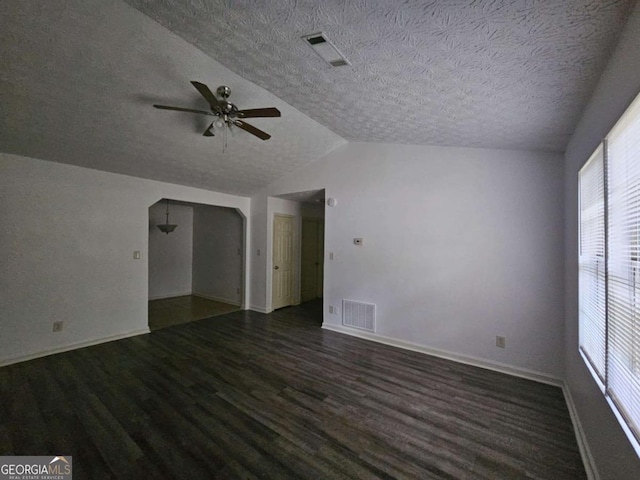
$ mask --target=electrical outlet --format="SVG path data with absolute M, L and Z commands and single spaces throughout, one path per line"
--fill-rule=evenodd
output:
M 63 330 L 64 322 L 62 321 L 55 321 L 57 322 L 53 322 L 53 332 L 59 332 Z
M 260 249 L 257 249 L 257 256 L 260 256 L 261 254 L 261 253 Z
M 333 305 L 329 305 L 329 312 L 330 314 L 334 314 L 335 312 L 335 307 Z
M 506 340 L 505 337 L 501 336 L 496 336 L 496 346 L 500 348 L 505 348 L 506 344 Z
M 137 259 L 136 260 L 141 258 L 141 252 L 139 251 L 134 251 L 133 254 L 133 259 Z
M 241 289 L 239 288 L 237 288 L 237 294 L 240 294 L 241 293 Z
M 334 252 L 329 252 L 329 260 L 332 260 L 330 261 L 334 260 Z

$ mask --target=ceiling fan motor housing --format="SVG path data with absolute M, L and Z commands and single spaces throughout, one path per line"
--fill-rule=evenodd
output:
M 216 91 L 217 95 L 223 98 L 223 99 L 227 99 L 230 96 L 231 92 L 230 88 L 226 86 L 219 86 Z

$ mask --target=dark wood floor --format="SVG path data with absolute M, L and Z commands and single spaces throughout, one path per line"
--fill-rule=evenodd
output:
M 239 312 L 168 328 L 145 335 L 73 351 L 0 369 L 0 455 L 72 455 L 76 479 L 127 478 L 135 479 L 184 478 L 302 478 L 533 479 L 586 479 L 561 389 L 321 330 L 318 304 L 283 309 L 269 315 Z
M 155 330 L 181 324 L 212 317 L 236 311 L 242 308 L 239 306 L 202 297 L 195 295 L 180 296 L 148 301 L 148 324 L 150 330 Z

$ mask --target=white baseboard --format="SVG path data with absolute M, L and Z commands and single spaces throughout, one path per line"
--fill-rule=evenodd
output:
M 186 292 L 181 292 L 163 295 L 155 296 L 149 296 L 148 300 L 151 301 L 164 299 L 178 297 L 183 296 L 187 296 L 192 295 L 192 291 L 188 291 Z
M 35 359 L 55 354 L 82 348 L 99 344 L 136 336 L 142 334 L 147 334 L 151 332 L 147 327 L 143 329 L 130 331 L 119 334 L 72 343 L 65 345 L 56 347 L 52 349 L 26 355 L 22 355 L 14 357 L 6 357 L 0 359 L 0 367 Z
M 253 305 L 249 305 L 249 310 L 255 311 L 257 312 L 266 314 L 271 313 L 272 310 L 269 310 L 263 307 Z
M 465 364 L 495 371 L 559 387 L 562 387 L 564 383 L 562 379 L 545 373 L 513 366 L 480 358 L 438 349 L 398 339 L 338 325 L 323 323 L 322 328 L 395 347 L 417 352 Z
M 599 480 L 600 478 L 595 461 L 591 453 L 584 430 L 581 424 L 580 419 L 569 388 L 566 382 L 563 382 L 562 388 L 574 429 L 576 439 L 583 462 L 588 480 Z
M 221 302 L 237 306 L 241 306 L 241 302 L 238 302 L 238 300 L 233 300 L 208 294 L 198 293 L 199 292 L 194 292 L 190 295 L 196 296 L 207 299 Z

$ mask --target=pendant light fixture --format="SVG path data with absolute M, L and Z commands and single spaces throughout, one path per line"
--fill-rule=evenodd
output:
M 177 226 L 177 225 L 173 224 L 169 224 L 169 201 L 167 198 L 166 203 L 166 223 L 164 224 L 157 225 L 161 232 L 168 234 L 174 231 Z

